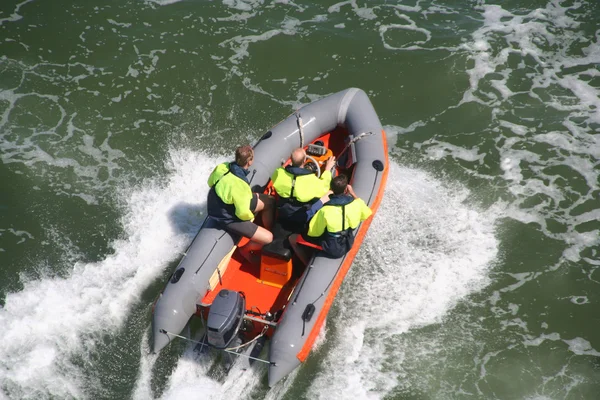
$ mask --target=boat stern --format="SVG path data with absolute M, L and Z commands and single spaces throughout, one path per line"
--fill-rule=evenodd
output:
M 180 334 L 194 313 L 196 309 L 195 301 L 193 300 L 194 296 L 188 296 L 188 299 L 182 297 L 172 286 L 168 286 L 164 293 L 160 296 L 153 308 L 152 325 L 151 352 L 158 353 L 172 341 L 176 336 Z
M 269 387 L 272 387 L 285 377 L 295 370 L 301 363 L 296 357 L 293 357 L 289 359 L 279 359 L 276 361 L 271 360 L 272 364 L 269 366 L 268 377 L 268 383 Z
M 156 354 L 169 344 L 172 338 L 167 332 L 170 332 L 165 329 L 167 326 L 162 319 L 158 318 L 153 318 L 152 323 L 152 329 L 151 352 Z
M 300 349 L 300 343 L 294 343 L 294 340 L 289 336 L 280 332 L 276 332 L 276 334 L 272 337 L 269 350 L 269 359 L 270 363 L 268 374 L 268 381 L 269 387 L 273 387 L 278 382 L 297 368 L 302 362 L 297 358 L 297 354 Z

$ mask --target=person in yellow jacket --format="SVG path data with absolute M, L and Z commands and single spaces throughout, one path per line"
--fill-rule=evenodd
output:
M 309 219 L 309 210 L 317 201 L 329 191 L 332 175 L 331 171 L 335 165 L 335 157 L 328 158 L 325 169 L 319 178 L 314 172 L 306 168 L 306 154 L 304 148 L 297 148 L 290 154 L 291 165 L 276 169 L 271 178 L 275 189 L 279 197 L 278 206 L 278 220 L 286 230 L 298 233 L 303 232 Z
M 339 258 L 345 255 L 351 248 L 354 242 L 353 229 L 357 228 L 360 223 L 372 215 L 372 212 L 362 199 L 358 198 L 354 192 L 345 175 L 340 175 L 331 180 L 331 194 L 328 201 L 319 209 L 310 221 L 307 235 L 303 237 L 308 241 L 321 245 L 326 255 L 333 258 Z M 294 242 L 294 248 L 303 262 L 308 263 L 308 258 L 305 249 L 300 249 L 296 242 L 296 237 L 290 237 L 290 243 Z
M 250 243 L 243 248 L 248 252 L 259 249 L 264 245 L 272 242 L 273 236 L 271 232 L 274 216 L 274 199 L 270 196 L 260 193 L 253 193 L 247 180 L 248 168 L 253 164 L 254 154 L 252 146 L 243 146 L 236 149 L 235 161 L 223 163 L 215 167 L 208 180 L 208 184 L 210 188 L 207 201 L 207 214 L 216 221 L 224 229 L 232 233 L 250 238 Z M 263 228 L 252 221 L 257 213 L 262 212 Z

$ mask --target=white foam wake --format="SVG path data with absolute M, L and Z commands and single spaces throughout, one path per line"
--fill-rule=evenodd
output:
M 449 189 L 423 172 L 400 167 L 392 163 L 386 191 L 380 208 L 370 228 L 369 233 L 339 296 L 338 302 L 341 312 L 333 348 L 325 358 L 322 370 L 312 384 L 307 397 L 313 399 L 350 398 L 384 398 L 398 383 L 399 370 L 384 367 L 390 354 L 400 363 L 403 353 L 411 349 L 388 348 L 392 338 L 414 328 L 438 322 L 460 300 L 488 284 L 488 271 L 497 254 L 497 241 L 494 235 L 494 213 L 479 212 L 464 204 L 468 191 Z
M 172 151 L 168 166 L 171 171 L 169 179 L 146 182 L 140 187 L 122 190 L 125 214 L 122 219 L 124 238 L 113 243 L 114 252 L 100 262 L 75 264 L 68 278 L 49 277 L 24 283 L 23 291 L 7 294 L 4 308 L 0 308 L 0 325 L 3 329 L 3 336 L 0 342 L 0 385 L 11 398 L 85 398 L 84 376 L 89 373 L 72 363 L 72 355 L 85 358 L 95 347 L 96 339 L 100 333 L 115 333 L 122 325 L 143 291 L 186 246 L 202 221 L 201 212 L 207 193 L 206 180 L 217 160 L 189 151 Z

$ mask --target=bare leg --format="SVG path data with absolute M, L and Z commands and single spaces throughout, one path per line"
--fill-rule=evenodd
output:
M 273 234 L 268 230 L 264 228 L 259 226 L 254 235 L 250 238 L 251 242 L 259 243 L 261 248 L 263 245 L 271 243 L 273 240 Z
M 303 264 L 307 266 L 310 261 L 311 255 L 311 251 L 304 246 L 297 243 L 298 234 L 292 234 L 289 238 L 289 242 L 294 251 Z
M 258 256 L 253 253 L 259 250 L 265 245 L 272 242 L 273 238 L 272 233 L 264 228 L 259 226 L 257 230 L 248 243 L 244 246 L 239 249 L 240 254 L 250 262 L 255 264 L 261 261 Z

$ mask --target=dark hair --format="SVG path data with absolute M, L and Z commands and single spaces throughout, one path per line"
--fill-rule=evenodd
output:
M 335 195 L 343 194 L 348 184 L 348 178 L 344 175 L 339 175 L 332 179 L 332 180 L 330 184 L 330 189 L 332 190 Z
M 245 145 L 240 147 L 236 149 L 235 156 L 235 161 L 239 166 L 244 167 L 249 161 L 253 159 L 254 153 L 252 147 L 248 145 Z

